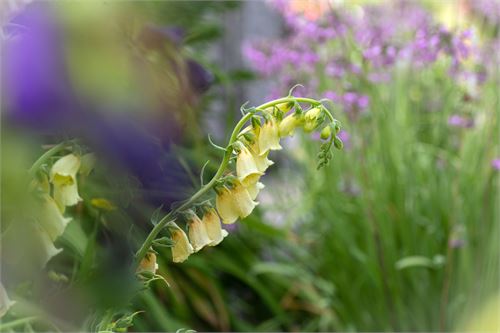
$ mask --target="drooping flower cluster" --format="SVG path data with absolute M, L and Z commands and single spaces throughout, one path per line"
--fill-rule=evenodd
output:
M 39 240 L 42 250 L 43 265 L 52 257 L 59 253 L 62 249 L 58 249 L 53 245 L 57 238 L 62 235 L 66 227 L 72 219 L 64 216 L 66 207 L 75 205 L 82 200 L 78 193 L 77 175 L 80 170 L 82 158 L 74 154 L 68 154 L 57 160 L 52 166 L 48 176 L 43 174 L 39 176 L 40 180 L 33 182 L 35 192 L 37 195 L 37 215 L 36 219 L 38 223 L 35 227 L 38 231 Z
M 262 110 L 254 110 L 251 116 L 251 124 L 241 130 L 236 136 L 236 140 L 230 144 L 230 151 L 234 154 L 231 158 L 236 160 L 235 170 L 218 179 L 214 189 L 216 193 L 215 204 L 215 209 L 205 202 L 201 209 L 202 215 L 201 220 L 194 210 L 190 209 L 184 212 L 188 230 L 187 235 L 174 221 L 168 224 L 173 243 L 172 250 L 173 262 L 183 262 L 192 254 L 199 251 L 206 246 L 214 246 L 220 243 L 228 234 L 226 230 L 222 229 L 221 224 L 231 224 L 250 215 L 258 204 L 256 200 L 259 193 L 265 186 L 259 181 L 268 168 L 275 163 L 267 158 L 271 150 L 281 150 L 280 140 L 288 136 L 293 136 L 296 129 L 301 128 L 307 133 L 311 132 L 319 128 L 324 124 L 327 112 L 331 120 L 321 129 L 321 138 L 329 141 L 323 144 L 320 156 L 319 167 L 324 166 L 331 157 L 330 149 L 331 145 L 341 149 L 342 143 L 338 135 L 340 128 L 338 122 L 334 120 L 324 106 L 317 102 L 304 112 L 298 101 L 291 101 L 277 104 Z

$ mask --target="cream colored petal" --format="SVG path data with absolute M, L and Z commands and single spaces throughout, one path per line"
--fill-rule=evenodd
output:
M 258 203 L 253 201 L 249 193 L 245 187 L 241 184 L 237 184 L 231 191 L 233 203 L 237 210 L 239 217 L 242 218 L 246 217 L 251 214 L 253 210 Z
M 58 185 L 54 184 L 54 189 L 53 196 L 54 194 L 54 199 L 60 208 L 63 213 L 64 207 L 68 206 L 72 206 L 76 204 L 83 199 L 79 195 L 76 180 L 72 184 L 68 185 Z
M 255 182 L 257 183 L 252 184 L 246 188 L 252 200 L 255 200 L 258 195 L 258 194 L 265 186 L 264 184 L 260 182 Z
M 62 235 L 66 227 L 71 220 L 71 218 L 66 218 L 62 215 L 60 210 L 58 206 L 54 200 L 48 195 L 44 195 L 41 202 L 40 209 L 38 219 L 42 227 L 47 233 L 53 243 L 58 237 Z
M 200 251 L 204 247 L 209 244 L 213 241 L 208 235 L 205 225 L 199 218 L 199 217 L 193 214 L 192 218 L 188 222 L 189 233 L 189 237 L 191 245 L 192 245 L 195 252 Z
M 37 234 L 39 242 L 40 247 L 40 251 L 38 252 L 41 265 L 44 267 L 50 259 L 62 251 L 62 249 L 57 249 L 54 245 L 49 235 L 45 230 L 41 228 L 37 228 Z
M 239 153 L 237 157 L 236 166 L 237 175 L 239 180 L 244 181 L 248 177 L 254 175 L 260 175 L 264 174 L 258 169 L 254 157 L 249 150 L 244 146 Z
M 254 155 L 254 160 L 258 170 L 262 173 L 264 173 L 267 169 L 268 167 L 273 165 L 274 163 L 273 161 L 268 159 L 268 157 L 267 159 L 268 153 L 267 153 L 260 156 L 256 155 Z
M 282 149 L 282 148 L 279 142 L 280 139 L 279 134 L 279 128 L 276 123 L 277 122 L 273 119 L 266 122 L 262 127 L 258 139 L 259 151 L 259 155 L 264 155 L 270 150 L 278 150 Z
M 184 231 L 178 227 L 171 231 L 171 237 L 175 244 L 171 249 L 172 251 L 173 262 L 177 263 L 184 262 L 194 251 L 193 247 L 189 242 L 188 238 Z
M 81 161 L 79 157 L 73 154 L 69 154 L 61 158 L 55 162 L 51 169 L 50 174 L 51 182 L 53 182 L 55 175 L 66 176 L 70 176 L 74 178 L 78 171 L 81 165 Z
M 258 182 L 261 176 L 259 175 L 253 175 L 251 176 L 246 178 L 245 181 L 241 182 L 240 183 L 246 188 Z
M 238 218 L 238 210 L 233 201 L 231 192 L 225 188 L 221 190 L 221 193 L 216 196 L 216 208 L 221 218 L 223 223 L 227 224 L 231 224 L 235 222 Z
M 213 240 L 208 246 L 214 246 L 219 244 L 223 239 L 223 238 L 227 236 L 227 231 L 222 229 L 221 225 L 221 221 L 217 213 L 214 209 L 209 209 L 204 215 L 202 220 L 206 228 L 209 238 Z

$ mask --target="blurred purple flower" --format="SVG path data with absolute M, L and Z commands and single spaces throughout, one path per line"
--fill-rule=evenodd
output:
M 448 118 L 448 123 L 450 126 L 462 128 L 472 128 L 474 125 L 474 121 L 472 118 L 468 118 L 460 115 L 454 114 Z
M 65 66 L 64 52 L 61 33 L 52 3 L 44 2 L 37 2 L 29 5 L 9 22 L 4 26 L 8 34 L 14 36 L 4 42 L 3 48 L 4 52 L 2 59 L 3 83 L 6 115 L 9 120 L 21 125 L 31 127 L 43 132 L 60 127 L 75 117 L 78 107 Z
M 496 170 L 500 170 L 500 158 L 496 158 L 494 159 L 493 159 L 491 163 L 492 167 Z
M 496 26 L 500 26 L 500 1 L 496 0 L 469 0 L 468 3 L 474 13 L 484 18 L 491 25 Z
M 341 139 L 344 145 L 344 149 L 345 149 L 349 150 L 351 147 L 351 138 L 350 134 L 346 131 L 345 130 L 341 130 L 338 134 L 337 136 Z

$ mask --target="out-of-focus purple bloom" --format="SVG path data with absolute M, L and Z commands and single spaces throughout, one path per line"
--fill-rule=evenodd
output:
M 355 92 L 349 91 L 343 95 L 342 99 L 342 103 L 344 107 L 345 112 L 349 115 L 349 117 L 353 119 L 357 117 L 361 113 L 366 112 L 369 105 L 369 97 Z
M 496 170 L 500 170 L 500 158 L 496 158 L 494 159 L 493 159 L 491 163 L 492 167 Z
M 474 125 L 474 119 L 470 118 L 455 114 L 455 115 L 450 116 L 448 119 L 448 123 L 450 126 L 462 128 L 472 128 Z
M 344 145 L 344 148 L 348 150 L 351 146 L 351 138 L 350 134 L 346 131 L 345 130 L 341 130 L 337 135 L 342 141 Z
M 484 18 L 491 25 L 496 26 L 500 26 L 500 1 L 496 0 L 469 0 L 468 3 L 473 12 L 474 13 Z
M 64 52 L 61 33 L 55 15 L 54 9 L 51 3 L 36 2 L 29 5 L 9 22 L 4 28 L 11 37 L 3 44 L 2 71 L 2 82 L 6 116 L 11 120 L 21 125 L 37 129 L 43 132 L 60 127 L 75 117 L 78 107 L 65 66 Z

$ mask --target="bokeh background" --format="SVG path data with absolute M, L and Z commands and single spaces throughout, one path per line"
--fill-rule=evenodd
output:
M 456 331 L 499 330 L 499 171 L 500 2 L 496 0 L 420 1 L 337 1 L 333 0 L 207 1 L 8 1 L 1 1 L 2 181 L 1 291 L 16 303 L 4 314 L 5 302 L 1 304 L 0 328 L 7 331 L 96 331 L 103 316 L 140 312 L 128 326 L 130 331 L 176 331 L 183 328 L 201 331 Z M 285 150 L 270 154 L 276 163 L 265 176 L 259 206 L 250 217 L 227 227 L 230 234 L 219 246 L 201 251 L 182 264 L 172 264 L 169 248 L 159 251 L 159 272 L 170 285 L 158 280 L 142 291 L 128 268 L 134 252 L 151 228 L 150 217 L 154 210 L 187 198 L 200 186 L 199 174 L 208 159 L 205 174 L 214 174 L 221 156 L 208 139 L 224 146 L 246 100 L 253 106 L 284 95 L 297 83 L 296 95 L 331 99 L 330 108 L 342 124 L 343 151 L 336 152 L 330 165 L 317 172 L 315 165 L 319 136 L 300 134 L 284 142 Z M 63 250 L 44 264 L 30 228 L 37 215 L 28 191 L 31 180 L 26 171 L 49 146 L 76 138 L 80 150 L 97 154 L 93 172 L 78 182 L 83 201 L 68 211 L 73 219 L 54 246 Z M 104 197 L 113 207 L 97 204 Z

